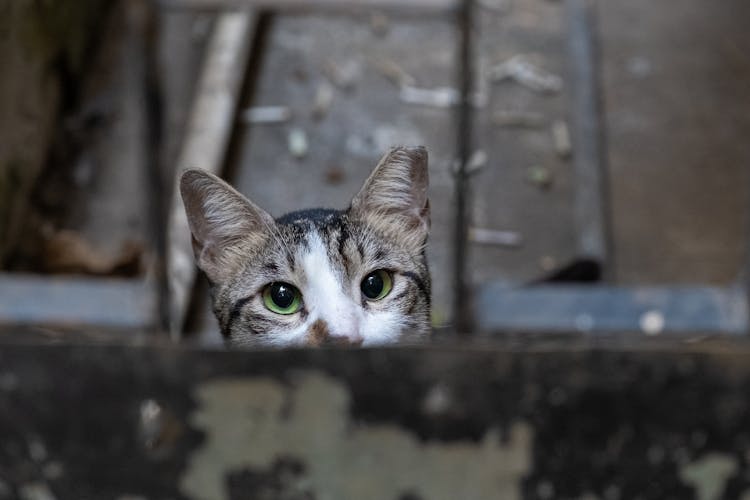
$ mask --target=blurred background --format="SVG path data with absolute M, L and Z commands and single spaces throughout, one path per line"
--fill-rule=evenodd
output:
M 750 499 L 749 218 L 750 194 L 750 4 L 746 0 L 71 0 L 0 0 L 0 500 L 111 499 L 498 499 Z M 397 144 L 423 144 L 429 149 L 432 226 L 429 250 L 436 345 L 413 348 L 229 352 L 171 346 L 222 346 L 204 280 L 194 266 L 186 220 L 174 187 L 182 169 L 200 167 L 221 175 L 274 216 L 312 206 L 344 208 L 383 153 Z
M 750 150 L 750 5 L 745 0 L 661 2 L 642 0 L 481 0 L 468 4 L 450 0 L 265 1 L 195 0 L 140 0 L 56 2 L 0 0 L 0 324 L 44 338 L 169 338 L 216 345 L 221 342 L 208 300 L 206 283 L 195 271 L 179 202 L 172 197 L 175 180 L 181 169 L 200 166 L 221 175 L 274 216 L 308 206 L 345 207 L 382 154 L 394 144 L 424 144 L 429 150 L 433 222 L 429 253 L 434 286 L 433 325 L 440 331 L 536 331 L 745 332 L 748 328 L 746 277 Z

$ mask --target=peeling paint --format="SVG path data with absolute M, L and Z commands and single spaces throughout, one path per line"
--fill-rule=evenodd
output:
M 520 482 L 531 468 L 532 429 L 526 423 L 518 422 L 511 426 L 506 443 L 502 441 L 498 429 L 488 429 L 480 442 L 422 442 L 412 433 L 393 425 L 360 425 L 350 419 L 348 389 L 336 380 L 316 372 L 301 372 L 291 387 L 267 378 L 221 378 L 197 386 L 195 396 L 200 408 L 191 416 L 191 424 L 206 433 L 205 443 L 191 457 L 181 483 L 181 492 L 192 498 L 206 500 L 228 499 L 225 483 L 226 473 L 246 468 L 270 468 L 279 457 L 295 457 L 305 464 L 306 483 L 317 498 L 372 500 L 395 499 L 408 491 L 425 500 L 454 500 L 458 498 L 520 500 Z
M 599 497 L 598 497 L 592 493 L 586 493 L 581 496 L 580 496 L 578 500 L 599 500 Z
M 734 457 L 726 454 L 715 453 L 711 453 L 698 460 L 687 464 L 680 469 L 680 478 L 695 489 L 697 500 L 717 500 L 721 498 L 728 480 L 738 469 L 738 464 Z
M 56 498 L 46 484 L 38 482 L 25 484 L 19 487 L 18 495 L 21 500 L 56 500 Z

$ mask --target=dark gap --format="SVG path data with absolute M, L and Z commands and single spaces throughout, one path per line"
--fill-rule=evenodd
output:
M 455 195 L 456 199 L 454 249 L 454 316 L 455 328 L 464 335 L 472 331 L 473 322 L 471 316 L 469 290 L 467 279 L 468 208 L 469 190 L 468 179 L 465 168 L 471 154 L 473 126 L 472 94 L 473 90 L 473 32 L 472 0 L 464 0 L 458 14 L 457 23 L 460 29 L 459 45 L 458 77 L 462 99 L 457 114 L 457 143 L 459 168 L 455 175 Z
M 153 268 L 157 299 L 157 326 L 160 331 L 167 331 L 169 322 L 169 303 L 168 284 L 166 271 L 167 223 L 169 204 L 170 185 L 166 174 L 171 171 L 162 164 L 163 156 L 162 152 L 164 132 L 164 104 L 162 82 L 158 62 L 158 50 L 160 19 L 160 12 L 157 6 L 151 3 L 144 4 L 145 14 L 144 25 L 139 27 L 144 36 L 143 40 L 139 39 L 139 49 L 141 58 L 143 102 L 146 108 L 146 126 L 143 131 L 146 154 L 144 165 L 148 187 L 148 215 L 147 228 L 154 250 Z
M 261 73 L 268 43 L 268 35 L 273 27 L 274 13 L 264 12 L 258 15 L 257 25 L 249 56 L 249 61 L 239 98 L 238 105 L 240 109 L 251 106 L 255 98 L 256 89 Z M 240 152 L 244 131 L 242 126 L 235 126 L 232 130 L 224 163 L 223 178 L 231 183 L 237 173 L 238 169 L 243 167 L 239 164 Z

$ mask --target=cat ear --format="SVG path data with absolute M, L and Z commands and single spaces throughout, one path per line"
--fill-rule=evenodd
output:
M 355 215 L 392 234 L 397 233 L 408 238 L 419 246 L 424 245 L 430 225 L 430 214 L 428 196 L 428 157 L 427 150 L 421 146 L 415 147 L 398 147 L 385 154 L 352 201 L 350 210 Z
M 266 212 L 252 203 L 232 187 L 217 176 L 203 170 L 191 169 L 181 174 L 180 189 L 192 237 L 193 248 L 198 266 L 203 270 L 212 281 L 221 281 L 228 271 L 242 261 L 242 249 L 261 239 L 275 223 L 272 217 Z

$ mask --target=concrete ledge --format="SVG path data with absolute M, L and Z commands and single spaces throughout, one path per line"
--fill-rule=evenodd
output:
M 690 344 L 677 342 L 615 348 L 591 348 L 580 342 L 547 341 L 542 345 L 458 348 L 448 347 L 318 351 L 226 352 L 150 347 L 4 345 L 0 351 L 0 486 L 11 498 L 30 488 L 45 489 L 56 498 L 199 498 L 462 499 L 579 498 L 739 498 L 750 490 L 746 453 L 749 445 L 750 343 L 723 339 Z

